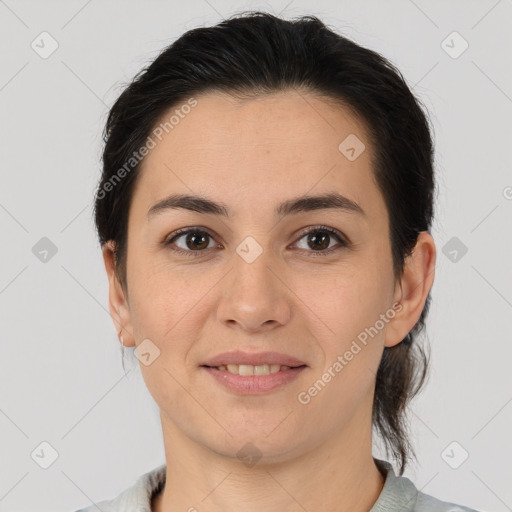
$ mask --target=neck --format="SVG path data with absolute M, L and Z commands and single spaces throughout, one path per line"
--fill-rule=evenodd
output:
M 152 512 L 172 512 L 177 510 L 219 512 L 239 511 L 252 512 L 263 510 L 270 512 L 286 510 L 291 512 L 309 510 L 335 510 L 357 512 L 368 512 L 378 499 L 384 484 L 384 477 L 375 464 L 371 451 L 371 421 L 365 421 L 368 428 L 362 430 L 361 422 L 355 421 L 329 440 L 298 456 L 276 463 L 260 461 L 249 468 L 238 460 L 222 456 L 189 439 L 173 424 L 162 416 L 165 451 L 167 456 L 166 483 L 162 492 L 153 499 Z

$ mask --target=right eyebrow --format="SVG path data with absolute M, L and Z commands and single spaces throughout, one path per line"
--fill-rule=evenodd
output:
M 328 193 L 323 195 L 311 196 L 303 196 L 285 201 L 275 209 L 275 215 L 279 217 L 306 212 L 327 209 L 334 209 L 366 216 L 364 211 L 361 206 L 354 201 L 338 193 Z M 169 209 L 182 209 L 205 214 L 212 214 L 229 218 L 231 214 L 228 206 L 223 203 L 219 203 L 205 197 L 182 194 L 173 194 L 159 201 L 150 208 L 147 214 L 148 220 L 154 216 Z

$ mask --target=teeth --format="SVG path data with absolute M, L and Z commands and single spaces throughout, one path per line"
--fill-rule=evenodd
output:
M 232 374 L 245 376 L 256 375 L 267 375 L 290 369 L 290 367 L 285 365 L 270 365 L 266 364 L 253 366 L 254 365 L 243 365 L 229 364 L 227 365 L 222 365 L 216 368 L 222 371 L 227 371 Z

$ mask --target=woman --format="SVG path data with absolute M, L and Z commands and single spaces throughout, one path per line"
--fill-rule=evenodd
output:
M 97 503 L 103 511 L 374 511 L 472 510 L 441 501 L 418 491 L 402 473 L 412 453 L 407 436 L 405 407 L 423 384 L 427 360 L 416 339 L 423 328 L 434 277 L 436 250 L 431 233 L 434 191 L 432 138 L 425 114 L 398 71 L 383 57 L 331 31 L 314 16 L 291 22 L 260 12 L 238 15 L 211 28 L 199 28 L 185 33 L 137 76 L 112 107 L 106 125 L 103 173 L 96 197 L 96 221 L 109 283 L 110 311 L 124 346 L 135 347 L 144 381 L 159 407 L 167 463 L 143 475 L 117 498 Z M 389 462 L 372 457 L 373 426 L 399 467 L 398 477 Z

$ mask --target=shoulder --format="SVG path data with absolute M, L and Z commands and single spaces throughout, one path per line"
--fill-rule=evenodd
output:
M 479 512 L 474 509 L 452 503 L 439 500 L 429 495 L 425 494 L 421 492 L 418 492 L 415 505 L 414 512 Z
M 385 477 L 385 483 L 381 493 L 377 501 L 372 508 L 370 512 L 391 512 L 397 510 L 404 512 L 479 512 L 464 506 L 440 500 L 417 490 L 415 486 L 411 480 L 405 477 L 396 476 L 390 462 L 374 459 L 377 465 Z
M 94 503 L 89 506 L 75 511 L 76 512 L 97 512 L 99 508 L 103 512 L 151 512 L 151 500 L 152 496 L 155 492 L 159 491 L 165 482 L 166 474 L 166 465 L 163 464 L 140 476 L 134 483 L 115 498 L 109 499 Z

